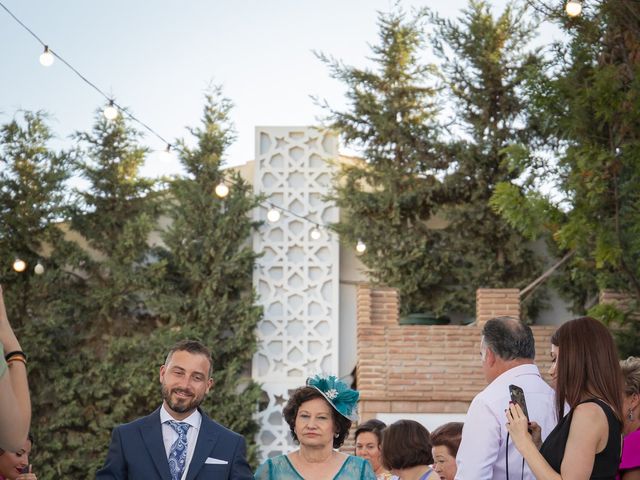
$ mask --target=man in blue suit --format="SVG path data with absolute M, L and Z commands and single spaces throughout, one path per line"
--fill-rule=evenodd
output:
M 246 459 L 246 445 L 243 437 L 208 418 L 199 407 L 205 396 L 213 385 L 211 374 L 212 361 L 210 351 L 198 341 L 185 340 L 177 344 L 169 351 L 165 363 L 160 369 L 163 403 L 155 412 L 147 416 L 117 427 L 113 430 L 111 443 L 104 466 L 96 474 L 96 480 L 198 480 L 213 479 L 248 480 L 254 478 Z

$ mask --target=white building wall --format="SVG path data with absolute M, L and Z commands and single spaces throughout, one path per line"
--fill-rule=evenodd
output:
M 256 218 L 265 223 L 254 237 L 254 250 L 264 255 L 258 260 L 253 282 L 265 312 L 257 331 L 259 346 L 253 360 L 252 373 L 254 379 L 263 385 L 266 406 L 258 414 L 262 428 L 256 440 L 261 449 L 262 458 L 288 452 L 292 449 L 288 427 L 282 417 L 282 410 L 291 390 L 303 385 L 307 377 L 319 373 L 337 374 L 339 366 L 338 334 L 339 330 L 339 246 L 337 236 L 322 227 L 320 239 L 312 239 L 311 232 L 318 225 L 327 225 L 338 221 L 338 209 L 324 198 L 330 193 L 333 170 L 332 163 L 337 156 L 337 138 L 333 134 L 310 127 L 256 127 L 255 194 L 266 196 L 266 200 L 256 212 Z M 267 222 L 268 203 L 281 210 L 281 218 L 275 222 Z

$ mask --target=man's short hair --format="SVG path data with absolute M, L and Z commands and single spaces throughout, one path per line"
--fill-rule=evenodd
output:
M 185 351 L 192 354 L 199 354 L 204 356 L 209 360 L 209 365 L 208 376 L 210 377 L 213 363 L 212 359 L 211 352 L 205 345 L 198 341 L 194 340 L 185 339 L 178 342 L 170 349 L 168 353 L 165 361 L 165 365 L 168 364 L 173 354 L 178 351 Z
M 510 317 L 496 317 L 487 321 L 483 327 L 482 334 L 484 344 L 494 352 L 499 357 L 504 360 L 525 359 L 529 359 L 533 360 L 535 357 L 535 341 L 531 328 L 516 318 Z

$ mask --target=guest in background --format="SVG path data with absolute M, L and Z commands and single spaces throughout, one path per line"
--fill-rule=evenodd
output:
M 370 463 L 359 457 L 347 455 L 335 450 L 341 446 L 348 435 L 352 422 L 357 419 L 356 409 L 359 393 L 334 376 L 317 376 L 307 380 L 306 385 L 297 389 L 291 396 L 283 410 L 283 416 L 290 428 L 293 439 L 301 447 L 291 453 L 270 458 L 260 465 L 255 474 L 255 480 L 324 480 L 328 479 L 341 480 L 375 480 L 375 475 Z
M 616 348 L 611 333 L 601 322 L 589 317 L 582 317 L 565 323 L 558 328 L 552 337 L 551 353 L 552 361 L 550 373 L 556 384 L 556 414 L 561 420 L 548 436 L 539 449 L 528 430 L 531 426 L 518 403 L 510 403 L 506 413 L 508 430 L 514 443 L 537 479 L 592 479 L 613 480 L 616 476 L 620 462 L 622 425 L 622 377 Z M 565 403 L 569 405 L 570 411 L 564 417 Z
M 457 470 L 456 457 L 461 440 L 463 427 L 463 422 L 450 422 L 439 427 L 431 433 L 432 451 L 434 459 L 434 468 L 436 472 L 440 476 L 440 480 L 454 480 Z
M 620 362 L 624 380 L 623 408 L 624 422 L 623 429 L 625 437 L 624 437 L 622 457 L 619 474 L 620 480 L 640 480 L 640 358 L 636 357 L 630 357 Z
M 401 480 L 438 480 L 439 476 L 430 466 L 433 462 L 431 439 L 428 430 L 418 422 L 411 420 L 399 420 L 390 425 L 383 431 L 382 454 L 383 465 Z
M 32 471 L 31 465 L 29 463 L 29 457 L 33 443 L 33 439 L 30 434 L 23 446 L 15 452 L 0 450 L 0 480 L 37 480 L 37 476 Z
M 0 448 L 9 451 L 19 451 L 23 446 L 29 432 L 31 417 L 31 407 L 26 368 L 27 358 L 23 352 L 10 324 L 7 315 L 3 297 L 2 287 L 0 285 Z
M 390 480 L 398 478 L 387 471 L 382 464 L 381 455 L 382 433 L 387 424 L 377 419 L 372 419 L 359 425 L 355 432 L 355 454 L 369 461 L 374 471 L 377 480 Z
M 524 390 L 531 420 L 541 426 L 543 435 L 548 435 L 557 422 L 554 412 L 554 391 L 541 376 L 535 363 L 535 341 L 531 328 L 515 317 L 498 317 L 487 320 L 481 332 L 480 353 L 483 374 L 488 384 L 484 390 L 475 396 L 468 410 L 464 425 L 460 447 L 456 457 L 457 467 L 456 480 L 505 480 L 508 471 L 513 479 L 534 480 L 534 476 L 511 441 L 507 442 L 507 432 L 504 419 L 504 409 L 510 399 L 509 384 L 515 384 Z

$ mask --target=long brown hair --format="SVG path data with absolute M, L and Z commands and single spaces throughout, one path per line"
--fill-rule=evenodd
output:
M 556 407 L 558 419 L 563 418 L 565 401 L 573 409 L 585 395 L 596 397 L 606 402 L 612 407 L 617 418 L 622 422 L 622 397 L 623 385 L 617 350 L 612 336 L 608 329 L 600 322 L 590 317 L 582 317 L 567 322 L 560 326 L 552 336 L 551 341 L 559 349 L 557 363 Z

